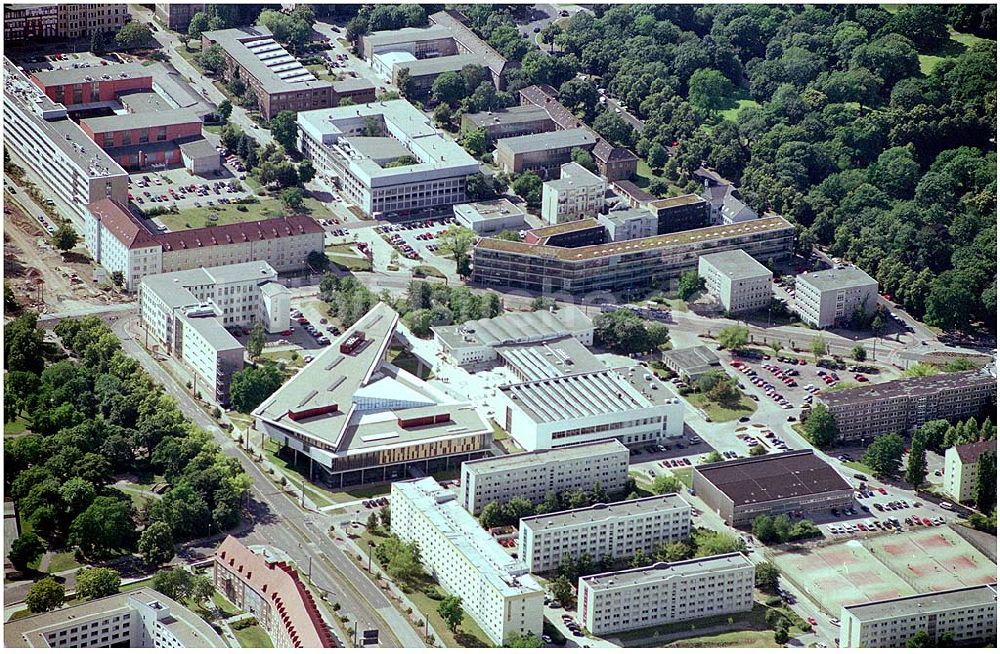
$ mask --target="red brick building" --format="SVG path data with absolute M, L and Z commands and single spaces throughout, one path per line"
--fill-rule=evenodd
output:
M 175 109 L 166 111 L 143 113 L 133 113 L 85 119 L 79 124 L 85 133 L 123 167 L 127 169 L 141 169 L 153 165 L 180 165 L 182 160 L 180 147 L 181 143 L 201 138 L 202 123 L 194 113 L 186 109 Z
M 68 68 L 33 72 L 30 79 L 54 102 L 62 104 L 69 108 L 87 105 L 115 102 L 121 94 L 137 91 L 152 91 L 153 76 L 139 64 L 120 64 L 106 66 L 77 69 Z

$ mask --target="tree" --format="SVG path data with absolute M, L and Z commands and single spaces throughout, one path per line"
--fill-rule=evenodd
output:
M 574 147 L 571 151 L 571 161 L 576 163 L 582 166 L 591 172 L 596 173 L 598 169 L 593 157 L 590 152 L 582 148 Z
M 107 35 L 104 30 L 98 29 L 93 32 L 91 39 L 90 49 L 93 54 L 98 55 L 103 55 L 107 50 Z
M 545 646 L 544 642 L 541 637 L 531 632 L 524 634 L 518 634 L 508 638 L 504 646 L 506 648 L 540 649 Z
M 256 360 L 260 356 L 265 344 L 265 331 L 262 323 L 258 322 L 252 327 L 246 348 L 252 360 Z
M 315 175 L 315 168 L 310 160 L 306 159 L 299 163 L 296 170 L 299 184 L 304 184 L 314 179 Z
M 658 545 L 654 551 L 654 557 L 657 561 L 668 562 L 674 562 L 689 559 L 692 553 L 690 544 L 682 541 L 677 542 L 669 542 Z
M 330 269 L 331 261 L 329 257 L 325 252 L 314 250 L 307 255 L 307 265 L 314 270 L 324 272 Z
M 935 646 L 934 640 L 925 630 L 920 630 L 906 641 L 906 648 L 930 648 Z
M 668 158 L 668 154 L 665 148 L 658 142 L 654 142 L 650 147 L 648 152 L 646 161 L 651 169 L 661 169 L 667 162 Z
M 924 484 L 927 472 L 925 442 L 915 434 L 913 438 L 904 476 L 904 479 L 916 489 Z
M 820 448 L 828 447 L 836 441 L 838 430 L 835 417 L 824 404 L 818 403 L 810 412 L 803 424 L 804 437 L 813 445 Z
M 811 351 L 817 358 L 827 355 L 827 345 L 824 338 L 817 336 L 813 338 L 810 347 Z
M 215 113 L 219 122 L 226 123 L 230 118 L 233 108 L 231 103 L 228 99 L 224 99 L 219 104 Z
M 153 575 L 152 582 L 153 589 L 176 601 L 182 601 L 190 596 L 193 589 L 194 581 L 194 574 L 183 568 L 173 568 L 175 569 L 160 571 Z
M 777 592 L 779 585 L 780 571 L 774 564 L 765 561 L 757 564 L 755 567 L 755 586 L 772 594 Z
M 549 590 L 553 597 L 565 607 L 572 603 L 575 599 L 573 588 L 566 576 L 560 575 L 549 584 Z
M 391 509 L 389 505 L 385 505 L 379 509 L 379 518 L 381 525 L 385 530 L 389 530 L 391 527 Z
M 606 111 L 601 114 L 593 121 L 592 128 L 611 143 L 618 146 L 629 147 L 635 143 L 635 132 L 631 125 L 630 125 L 616 113 L 610 111 Z
M 450 106 L 445 103 L 440 103 L 435 108 L 433 114 L 433 118 L 436 124 L 440 126 L 445 126 L 451 123 L 453 116 L 453 112 Z M 469 147 L 467 144 L 463 143 L 464 147 Z
M 672 476 L 658 476 L 653 480 L 652 489 L 655 494 L 659 495 L 679 492 L 681 488 L 681 484 L 679 480 Z
M 894 197 L 903 199 L 912 197 L 915 188 L 920 178 L 920 166 L 915 157 L 912 147 L 894 147 L 886 150 L 879 156 L 877 162 L 872 165 L 869 170 L 869 179 L 872 185 Z
M 776 644 L 783 645 L 789 641 L 788 627 L 783 624 L 775 628 L 773 637 Z
M 705 279 L 699 276 L 697 270 L 691 270 L 682 274 L 679 280 L 678 287 L 678 293 L 683 300 L 687 300 L 700 291 L 705 290 Z
M 475 232 L 468 228 L 461 226 L 452 226 L 439 235 L 439 246 L 442 251 L 451 255 L 455 259 L 459 274 L 462 274 L 462 268 L 468 264 L 468 251 L 477 237 Z
M 69 223 L 62 223 L 52 235 L 51 240 L 52 245 L 61 251 L 66 252 L 73 249 L 79 243 L 79 236 Z
M 77 597 L 86 600 L 92 600 L 119 593 L 121 581 L 120 575 L 113 569 L 101 567 L 92 567 L 79 572 L 76 576 L 76 587 Z
M 284 207 L 290 211 L 301 211 L 304 206 L 304 195 L 302 189 L 295 187 L 282 189 L 279 197 Z
M 8 557 L 15 569 L 22 572 L 26 572 L 29 565 L 46 551 L 48 545 L 36 533 L 28 531 L 21 534 L 11 543 Z
M 862 362 L 866 360 L 867 356 L 867 350 L 863 345 L 859 344 L 852 347 L 851 352 L 851 356 L 855 361 Z
M 369 514 L 366 523 L 366 529 L 369 533 L 374 534 L 379 531 L 379 524 L 377 515 L 374 512 Z
M 750 457 L 763 455 L 767 453 L 767 449 L 761 444 L 758 444 L 751 447 L 748 452 Z
M 749 342 L 749 332 L 747 327 L 737 326 L 726 326 L 720 330 L 718 339 L 720 344 L 726 349 L 731 351 L 740 349 Z
M 465 82 L 460 73 L 453 71 L 449 71 L 437 76 L 431 86 L 432 100 L 437 103 L 444 103 L 452 107 L 457 107 L 459 103 L 466 95 L 466 89 Z
M 669 331 L 663 323 L 647 322 L 628 309 L 622 308 L 613 312 L 603 313 L 594 318 L 594 328 L 595 340 L 604 347 L 617 353 L 624 354 L 654 351 L 669 340 Z
M 204 604 L 213 594 L 215 590 L 214 584 L 209 577 L 202 575 L 195 575 L 192 580 L 190 594 L 190 598 L 200 605 Z
M 877 476 L 884 477 L 895 475 L 900 469 L 904 448 L 903 439 L 897 434 L 891 433 L 877 436 L 866 450 L 862 460 L 864 464 L 873 470 Z
M 79 547 L 85 556 L 94 558 L 107 556 L 116 551 L 131 549 L 136 537 L 131 501 L 126 498 L 106 496 L 97 496 L 87 509 L 78 515 L 70 524 L 68 544 Z
M 542 186 L 542 180 L 536 173 L 529 171 L 525 171 L 513 180 L 511 187 L 514 193 L 521 197 L 528 205 L 535 206 L 539 206 L 541 202 Z
M 460 139 L 461 143 L 466 150 L 475 156 L 480 156 L 488 150 L 489 146 L 488 137 L 484 128 L 477 128 L 479 129 L 463 130 Z M 438 106 L 448 106 L 443 104 Z
M 166 522 L 158 521 L 149 525 L 143 532 L 138 542 L 138 551 L 144 562 L 151 567 L 157 567 L 167 563 L 173 559 L 175 552 L 172 530 Z
M 115 43 L 121 48 L 127 50 L 142 48 L 146 46 L 152 38 L 152 33 L 148 25 L 139 21 L 132 20 L 121 27 L 115 37 Z
M 997 452 L 993 450 L 980 454 L 975 485 L 975 500 L 977 509 L 984 513 L 995 507 L 997 502 L 996 498 L 997 494 Z
M 451 632 L 455 634 L 464 617 L 464 611 L 460 597 L 453 595 L 447 595 L 440 603 L 437 609 L 438 614 L 442 617 Z
M 63 603 L 65 596 L 65 592 L 64 587 L 51 577 L 46 577 L 32 585 L 27 594 L 25 600 L 28 610 L 34 613 L 40 613 L 47 612 L 59 607 Z
M 29 311 L 4 326 L 4 360 L 5 368 L 11 372 L 20 371 L 40 374 L 44 366 L 43 351 L 43 331 L 37 327 L 37 314 Z
M 188 27 L 188 35 L 191 39 L 200 40 L 203 32 L 210 29 L 208 16 L 203 10 L 195 13 L 192 17 Z
M 292 151 L 296 149 L 297 127 L 296 117 L 294 112 L 285 110 L 280 112 L 272 118 L 268 126 L 275 141 L 283 147 L 287 151 Z
M 219 75 L 224 70 L 226 65 L 221 46 L 215 44 L 201 51 L 196 57 L 197 63 L 211 75 Z M 238 96 L 242 95 L 242 92 L 233 94 Z M 239 78 L 232 78 L 236 80 Z
M 710 112 L 717 112 L 724 108 L 733 93 L 733 85 L 727 77 L 715 69 L 702 68 L 694 72 L 689 81 L 689 91 L 688 96 L 690 103 L 694 106 Z
M 284 380 L 284 376 L 278 368 L 272 365 L 261 365 L 243 369 L 233 375 L 230 386 L 230 399 L 233 406 L 237 411 L 248 413 L 257 407 L 280 387 Z

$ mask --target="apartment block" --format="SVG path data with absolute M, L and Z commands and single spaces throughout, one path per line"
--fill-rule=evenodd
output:
M 344 194 L 366 214 L 389 218 L 405 216 L 414 211 L 436 209 L 466 202 L 466 178 L 479 171 L 480 164 L 452 140 L 444 137 L 422 113 L 404 99 L 299 113 L 300 148 L 305 155 L 313 160 L 318 169 L 333 177 Z
M 591 293 L 637 289 L 666 284 L 688 270 L 696 269 L 698 256 L 715 252 L 741 249 L 754 258 L 781 261 L 791 255 L 795 240 L 795 227 L 782 218 L 776 216 L 730 226 L 712 227 L 645 238 L 575 247 L 507 241 L 493 238 L 480 238 L 473 250 L 473 282 L 479 285 L 502 288 L 521 288 L 544 294 L 563 293 L 574 297 Z M 602 228 L 594 221 L 577 221 L 580 229 Z M 560 227 L 574 229 L 577 223 L 568 223 Z
M 573 149 L 579 149 L 589 152 L 596 146 L 597 140 L 588 128 L 575 128 L 545 133 L 503 138 L 497 140 L 494 158 L 496 165 L 509 175 L 518 174 L 527 171 L 535 171 L 544 177 L 554 172 L 564 164 L 570 163 Z
M 550 225 L 554 225 L 589 217 L 593 217 L 604 209 L 607 182 L 577 163 L 573 162 L 560 166 L 560 178 L 543 182 L 541 213 L 544 222 Z
M 526 565 L 510 556 L 478 523 L 462 506 L 453 492 L 442 488 L 431 476 L 420 479 L 393 483 L 391 491 L 392 530 L 401 540 L 415 542 L 419 547 L 424 568 L 448 593 L 461 597 L 464 611 L 474 619 L 493 644 L 501 645 L 514 635 L 542 634 L 544 590 L 529 573 Z
M 959 445 L 949 448 L 945 453 L 944 477 L 943 481 L 945 494 L 960 502 L 965 502 L 974 498 L 979 467 L 980 459 L 983 454 L 990 452 L 996 453 L 997 447 L 996 441 L 978 441 L 978 442 Z
M 539 515 L 521 519 L 519 533 L 519 559 L 528 564 L 532 573 L 550 572 L 557 569 L 564 556 L 574 561 L 587 554 L 595 561 L 625 559 L 640 551 L 650 554 L 660 544 L 688 539 L 691 527 L 691 507 L 678 494 L 668 494 Z
M 591 489 L 596 482 L 607 492 L 614 493 L 624 489 L 628 478 L 629 449 L 614 439 L 550 450 L 501 456 L 461 464 L 461 503 L 471 514 L 478 515 L 486 504 L 494 501 L 504 503 L 515 497 L 521 497 L 535 504 L 542 502 L 547 493 L 578 489 Z
M 839 440 L 847 442 L 869 439 L 881 434 L 894 433 L 907 433 L 927 422 L 936 419 L 964 419 L 978 415 L 996 401 L 997 379 L 986 371 L 975 370 L 892 381 L 819 394 L 816 400 L 825 405 L 835 417 Z
M 597 215 L 597 222 L 605 229 L 608 241 L 617 242 L 653 237 L 657 235 L 657 217 L 647 209 L 639 208 L 614 211 Z
M 823 328 L 847 323 L 857 308 L 861 308 L 868 315 L 873 313 L 877 305 L 878 283 L 860 268 L 847 265 L 840 265 L 827 270 L 801 273 L 796 278 L 795 308 L 804 322 L 816 327 Z
M 970 587 L 847 606 L 842 608 L 840 619 L 840 648 L 906 648 L 906 641 L 922 631 L 936 640 L 949 633 L 957 645 L 995 644 L 997 636 L 997 588 L 994 584 Z
M 711 616 L 742 613 L 752 610 L 755 575 L 754 564 L 744 555 L 736 552 L 672 563 L 660 563 L 615 573 L 599 574 L 580 578 L 577 604 L 580 621 L 589 632 L 598 636 L 666 624 L 689 621 Z
M 706 291 L 717 298 L 725 311 L 731 313 L 739 313 L 750 312 L 766 308 L 770 302 L 772 295 L 772 272 L 741 249 L 699 256 L 698 275 L 705 280 Z
M 267 550 L 253 551 L 229 534 L 216 551 L 213 562 L 213 583 L 217 592 L 243 612 L 253 614 L 258 624 L 268 634 L 275 648 L 335 648 L 337 644 L 318 609 L 315 600 L 296 570 L 286 561 L 271 554 Z
M 227 645 L 208 623 L 183 605 L 150 588 L 143 588 L 126 593 L 121 593 L 11 621 L 4 625 L 4 644 L 6 648 L 131 648 L 196 648 L 200 649 L 223 648 Z
M 4 40 L 8 43 L 23 43 L 37 40 L 72 39 L 88 37 L 96 31 L 101 31 L 114 34 L 124 25 L 131 20 L 127 5 L 116 3 L 66 3 L 36 4 L 5 4 L 3 12 L 4 32 Z

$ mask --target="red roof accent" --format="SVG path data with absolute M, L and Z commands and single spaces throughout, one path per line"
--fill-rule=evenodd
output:
M 123 243 L 130 249 L 155 246 L 157 242 L 153 233 L 149 231 L 141 221 L 130 213 L 128 209 L 116 203 L 110 199 L 105 198 L 89 205 L 88 208 L 91 214 L 114 235 L 117 240 Z

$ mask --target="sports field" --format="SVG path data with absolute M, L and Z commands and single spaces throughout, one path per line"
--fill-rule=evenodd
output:
M 939 528 L 860 539 L 817 548 L 805 553 L 786 553 L 778 555 L 774 561 L 789 580 L 834 616 L 839 616 L 841 607 L 851 604 L 895 598 L 921 593 L 996 582 L 996 566 L 948 527 Z

